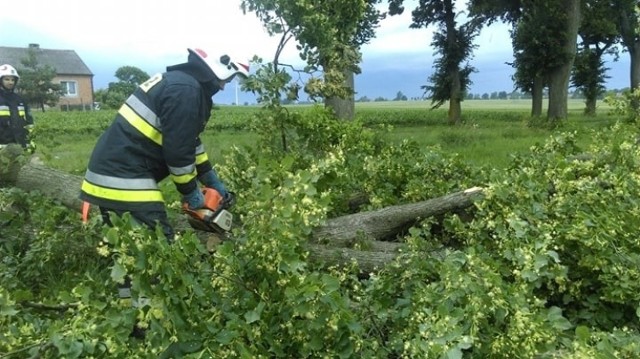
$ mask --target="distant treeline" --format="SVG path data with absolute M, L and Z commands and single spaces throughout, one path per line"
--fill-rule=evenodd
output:
M 495 91 L 490 93 L 470 93 L 466 94 L 465 99 L 470 100 L 491 100 L 520 99 L 530 99 L 532 98 L 531 94 L 514 91 Z M 366 96 L 363 96 L 357 99 L 356 102 L 372 102 L 395 101 L 406 101 L 410 100 L 415 101 L 420 101 L 429 100 L 429 98 L 421 97 L 406 97 L 400 90 L 395 97 L 391 99 L 380 96 L 373 99 Z M 600 100 L 610 96 L 616 96 L 627 90 L 628 92 L 628 88 L 622 89 L 610 89 L 598 96 Z M 585 99 L 583 92 L 579 90 L 574 91 L 569 91 L 569 98 L 574 99 Z M 548 98 L 548 93 L 546 90 L 543 94 L 543 98 Z

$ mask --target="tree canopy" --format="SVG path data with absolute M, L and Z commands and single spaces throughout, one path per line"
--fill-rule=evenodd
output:
M 56 84 L 52 82 L 57 74 L 53 67 L 40 64 L 37 57 L 37 53 L 33 50 L 29 48 L 27 58 L 20 60 L 24 67 L 21 71 L 21 75 L 19 83 L 18 90 L 27 102 L 33 105 L 37 105 L 42 111 L 45 111 L 45 106 L 56 106 L 62 94 L 62 89 L 60 84 Z

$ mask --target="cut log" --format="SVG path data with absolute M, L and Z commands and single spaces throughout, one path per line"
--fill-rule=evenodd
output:
M 482 193 L 482 189 L 478 186 L 469 189 L 425 201 L 388 207 L 375 211 L 361 212 L 328 220 L 326 224 L 315 229 L 312 237 L 320 242 L 327 241 L 336 246 L 344 247 L 359 239 L 376 240 L 383 240 L 395 236 L 400 232 L 418 222 L 419 220 L 470 207 L 473 203 Z
M 397 235 L 401 231 L 425 218 L 470 207 L 482 192 L 481 188 L 476 187 L 426 201 L 389 207 L 375 211 L 363 212 L 327 220 L 325 224 L 320 226 L 314 230 L 308 248 L 311 260 L 331 264 L 346 264 L 355 260 L 363 271 L 369 272 L 382 267 L 397 256 L 404 244 L 380 241 Z M 38 191 L 75 211 L 81 211 L 82 203 L 78 197 L 82 181 L 82 177 L 51 168 L 33 161 L 22 161 L 18 164 L 6 162 L 8 158 L 13 159 L 23 151 L 4 148 L 0 150 L 0 164 L 5 164 L 0 171 L 0 185 L 16 187 L 26 191 Z M 212 243 L 217 241 L 216 235 L 198 231 L 196 233 L 203 243 Z M 363 249 L 357 250 L 352 248 L 354 244 L 364 239 Z M 189 228 L 186 219 L 176 224 L 176 228 Z M 93 205 L 91 215 L 97 215 L 97 208 Z

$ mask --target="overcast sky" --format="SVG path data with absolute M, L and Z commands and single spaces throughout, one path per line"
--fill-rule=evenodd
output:
M 4 2 L 0 24 L 0 46 L 26 47 L 31 43 L 37 43 L 44 49 L 74 49 L 94 74 L 95 89 L 105 88 L 109 82 L 115 81 L 114 74 L 119 67 L 127 65 L 138 67 L 151 75 L 164 70 L 166 66 L 186 61 L 187 47 L 221 50 L 246 57 L 256 54 L 268 61 L 272 59 L 279 39 L 268 36 L 254 13 L 244 15 L 240 9 L 240 0 L 120 0 L 98 1 L 74 0 L 16 0 Z M 377 37 L 363 47 L 363 73 L 356 77 L 356 90 L 360 96 L 393 98 L 399 90 L 409 97 L 422 95 L 420 86 L 426 83 L 433 66 L 433 50 L 430 46 L 432 29 L 409 29 L 411 11 L 417 1 L 409 0 L 404 15 L 385 18 L 377 32 Z M 510 39 L 507 26 L 498 24 L 484 29 L 476 40 L 478 46 L 471 64 L 479 70 L 478 75 L 472 75 L 474 86 L 471 92 L 485 92 L 511 90 L 511 68 L 504 63 L 512 60 Z M 281 62 L 299 63 L 294 43 L 288 45 Z M 228 89 L 224 95 L 216 95 L 217 102 L 235 101 Z

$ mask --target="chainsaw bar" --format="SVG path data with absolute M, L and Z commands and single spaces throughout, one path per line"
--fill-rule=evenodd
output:
M 195 229 L 222 234 L 229 232 L 232 226 L 233 216 L 229 211 L 222 209 L 214 213 L 213 211 L 206 209 L 197 210 L 197 217 L 191 214 L 187 215 L 188 223 Z

